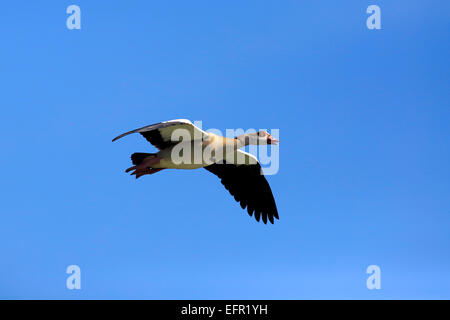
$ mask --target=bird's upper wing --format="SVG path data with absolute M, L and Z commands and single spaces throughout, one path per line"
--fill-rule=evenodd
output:
M 184 139 L 197 140 L 208 139 L 208 133 L 193 125 L 191 121 L 184 119 L 178 119 L 158 123 L 150 125 L 124 133 L 113 139 L 112 141 L 115 141 L 127 135 L 134 133 L 139 133 L 145 137 L 151 144 L 161 150 L 178 143 L 179 140 L 172 141 L 172 135 L 176 129 L 180 129 L 180 134 L 176 133 L 177 138 L 181 135 Z
M 277 208 L 270 186 L 262 172 L 261 166 L 256 158 L 252 155 L 241 150 L 237 150 L 234 155 L 234 159 L 227 158 L 223 163 L 216 163 L 205 167 L 205 169 L 211 172 L 220 178 L 222 183 L 244 210 L 246 206 L 250 217 L 254 212 L 257 222 L 261 218 L 265 224 L 268 220 L 273 224 L 274 218 L 279 219 Z

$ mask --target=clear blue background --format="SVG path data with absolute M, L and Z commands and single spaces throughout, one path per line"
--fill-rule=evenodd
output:
M 21 1 L 6 2 L 0 9 L 1 158 L 0 298 L 222 299 L 327 299 L 450 298 L 449 137 L 450 69 L 450 3 L 446 1 L 120 1 Z M 280 172 L 268 178 L 276 198 L 281 218 L 275 225 L 264 225 L 249 218 L 213 175 L 204 170 L 162 172 L 136 180 L 124 173 L 131 152 L 156 150 L 137 134 L 111 144 L 114 136 L 140 126 L 176 118 L 202 120 L 205 128 L 280 128 Z M 82 267 L 82 290 L 66 290 L 66 266 L 74 264 Z M 82 30 L 66 29 L 66 7 L 72 3 L 82 7 Z M 372 3 L 381 6 L 382 31 L 366 29 L 366 7 Z M 366 289 L 366 267 L 372 264 L 381 266 L 381 290 Z

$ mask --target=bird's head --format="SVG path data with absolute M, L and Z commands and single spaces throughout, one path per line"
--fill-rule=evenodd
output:
M 267 132 L 262 130 L 254 133 L 250 133 L 239 136 L 238 139 L 243 140 L 245 145 L 272 145 L 270 144 L 277 145 L 279 141 L 279 140 L 276 139 L 271 135 Z

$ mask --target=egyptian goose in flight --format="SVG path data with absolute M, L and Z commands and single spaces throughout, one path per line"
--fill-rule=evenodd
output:
M 261 219 L 266 224 L 268 219 L 273 225 L 275 219 L 279 218 L 275 201 L 270 187 L 262 172 L 261 166 L 256 157 L 239 149 L 247 145 L 276 144 L 280 142 L 264 131 L 240 135 L 233 139 L 226 138 L 212 133 L 204 131 L 194 125 L 189 120 L 179 119 L 154 124 L 130 131 L 120 135 L 111 141 L 115 141 L 127 135 L 134 133 L 140 133 L 146 140 L 160 150 L 156 153 L 132 153 L 131 158 L 133 166 L 125 170 L 138 178 L 147 174 L 152 174 L 164 169 L 189 169 L 204 168 L 219 177 L 222 183 L 244 210 L 247 206 L 248 215 L 255 216 L 258 223 Z M 174 140 L 175 136 L 183 139 Z

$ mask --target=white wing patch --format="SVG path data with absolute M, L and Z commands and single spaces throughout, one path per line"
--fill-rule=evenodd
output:
M 178 119 L 162 122 L 162 126 L 158 129 L 160 133 L 163 140 L 166 141 L 170 141 L 177 136 L 183 136 L 184 141 L 195 140 L 204 140 L 208 138 L 208 133 L 204 131 L 192 124 L 192 122 L 186 119 Z M 174 141 L 179 141 L 176 139 L 174 139 Z M 175 132 L 175 137 L 173 136 Z M 174 131 L 178 130 L 177 132 Z
M 245 165 L 255 165 L 259 163 L 257 158 L 253 155 L 244 151 L 238 149 L 237 151 L 232 154 L 230 154 L 226 155 L 225 160 L 228 164 Z

